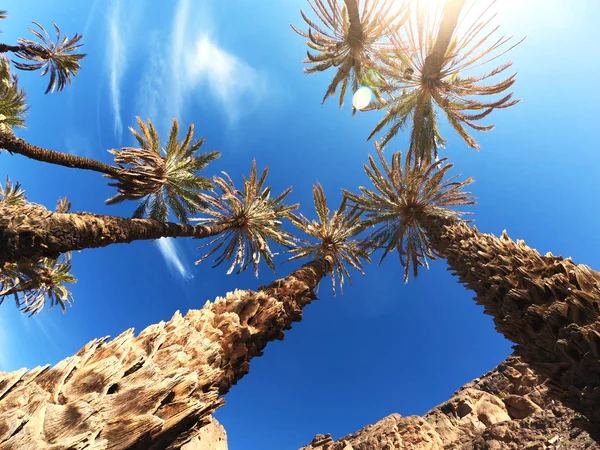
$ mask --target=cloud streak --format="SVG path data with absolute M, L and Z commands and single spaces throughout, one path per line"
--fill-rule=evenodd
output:
M 191 279 L 193 276 L 184 264 L 180 256 L 179 251 L 173 238 L 161 238 L 156 241 L 158 248 L 169 267 L 180 275 L 185 279 Z
M 120 18 L 121 16 L 121 5 L 120 0 L 114 0 L 113 6 L 108 17 L 108 36 L 109 42 L 107 55 L 109 67 L 109 83 L 110 97 L 114 123 L 114 129 L 115 137 L 120 141 L 122 137 L 123 128 L 120 105 L 121 103 L 121 93 L 120 86 L 125 69 L 124 65 L 125 61 L 125 48 L 122 34 L 121 33 L 122 26 Z

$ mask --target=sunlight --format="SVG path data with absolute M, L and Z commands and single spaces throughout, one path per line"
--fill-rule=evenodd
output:
M 357 110 L 362 110 L 366 108 L 370 103 L 372 99 L 372 91 L 370 87 L 366 86 L 361 86 L 354 94 L 352 100 L 353 107 Z

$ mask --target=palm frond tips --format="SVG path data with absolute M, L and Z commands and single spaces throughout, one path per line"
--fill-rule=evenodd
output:
M 0 305 L 7 297 L 13 297 L 18 308 L 31 316 L 42 311 L 47 303 L 51 308 L 58 304 L 64 313 L 67 306 L 73 303 L 73 296 L 66 286 L 76 282 L 76 278 L 71 274 L 71 253 L 62 254 L 59 258 L 45 258 L 31 261 L 27 260 L 16 263 L 6 263 L 0 276 Z
M 56 36 L 54 42 L 46 31 L 38 22 L 32 22 L 37 27 L 28 29 L 39 41 L 34 41 L 20 37 L 17 42 L 21 48 L 16 54 L 23 62 L 12 61 L 18 69 L 27 71 L 42 70 L 42 76 L 49 74 L 50 78 L 46 93 L 63 90 L 67 84 L 71 84 L 72 78 L 76 76 L 80 68 L 80 61 L 87 55 L 82 53 L 76 53 L 83 44 L 81 43 L 82 35 L 76 34 L 71 38 L 62 34 L 58 26 L 53 22 Z
M 194 140 L 194 126 L 190 125 L 183 140 L 178 142 L 179 126 L 178 121 L 174 118 L 166 147 L 162 149 L 160 138 L 152 122 L 148 120 L 147 124 L 138 117 L 139 131 L 129 128 L 140 146 L 123 148 L 119 150 L 109 150 L 115 157 L 115 162 L 119 170 L 115 183 L 109 184 L 118 188 L 119 193 L 105 202 L 111 205 L 126 200 L 142 200 L 134 213 L 134 217 L 148 216 L 159 221 L 166 221 L 171 210 L 182 223 L 187 223 L 189 213 L 195 213 L 205 204 L 201 193 L 213 187 L 212 181 L 198 174 L 221 155 L 218 151 L 195 155 L 203 144 L 204 139 Z
M 347 265 L 363 273 L 363 260 L 370 262 L 368 251 L 360 245 L 360 240 L 352 239 L 364 229 L 361 220 L 361 210 L 357 207 L 348 207 L 346 199 L 343 199 L 338 209 L 331 214 L 326 204 L 326 197 L 321 185 L 317 184 L 313 189 L 314 204 L 318 220 L 311 221 L 301 214 L 291 216 L 292 223 L 299 229 L 314 240 L 307 240 L 297 239 L 297 246 L 289 250 L 293 255 L 290 260 L 305 258 L 330 258 L 332 262 L 332 286 L 335 294 L 336 277 L 338 278 L 341 290 L 346 279 L 351 283 L 351 278 Z
M 18 206 L 24 204 L 26 201 L 25 191 L 21 188 L 21 184 L 17 181 L 14 185 L 8 176 L 4 187 L 0 183 L 0 204 L 4 204 L 10 206 Z
M 10 64 L 7 58 L 0 54 L 0 132 L 11 131 L 14 127 L 25 128 L 25 123 L 24 116 L 28 109 L 26 102 L 26 96 L 25 91 L 19 88 L 17 77 L 10 73 Z
M 361 82 L 368 78 L 369 71 L 377 70 L 381 59 L 385 58 L 391 47 L 387 34 L 401 26 L 406 19 L 408 10 L 404 4 L 395 0 L 364 0 L 361 12 L 359 6 L 359 0 L 343 0 L 346 6 L 341 6 L 341 0 L 308 0 L 310 7 L 319 20 L 313 21 L 301 10 L 301 14 L 309 29 L 305 32 L 292 25 L 294 31 L 307 39 L 307 58 L 303 61 L 310 66 L 305 69 L 306 73 L 320 72 L 333 68 L 336 72 L 323 98 L 323 102 L 329 97 L 334 95 L 340 86 L 339 101 L 341 109 L 348 86 L 354 93 L 359 87 Z
M 411 130 L 409 155 L 430 164 L 446 141 L 439 133 L 438 116 L 441 112 L 469 147 L 479 149 L 478 143 L 467 130 L 487 131 L 492 129 L 494 125 L 482 125 L 478 123 L 494 110 L 507 108 L 519 102 L 507 91 L 515 84 L 516 73 L 499 80 L 511 66 L 510 62 L 499 65 L 488 72 L 477 74 L 478 68 L 499 58 L 521 42 L 514 43 L 511 37 L 497 35 L 498 29 L 487 16 L 493 1 L 480 13 L 476 13 L 472 6 L 461 16 L 456 29 L 446 30 L 451 36 L 440 32 L 442 10 L 433 8 L 415 10 L 403 29 L 390 34 L 390 39 L 396 44 L 394 54 L 383 61 L 381 72 L 387 81 L 382 101 L 376 107 L 386 109 L 386 113 L 370 134 L 369 139 L 387 129 L 381 139 L 381 145 L 385 145 L 401 130 L 407 127 Z M 433 55 L 437 40 L 447 44 L 440 54 Z M 468 27 L 460 26 L 469 23 Z
M 231 224 L 229 229 L 201 248 L 210 247 L 210 249 L 196 264 L 200 263 L 216 253 L 214 268 L 226 261 L 232 262 L 227 273 L 231 274 L 237 265 L 239 273 L 245 270 L 252 264 L 255 276 L 258 276 L 259 263 L 262 258 L 271 269 L 275 270 L 273 259 L 274 254 L 268 241 L 288 248 L 293 245 L 293 236 L 281 228 L 282 220 L 290 217 L 292 212 L 298 205 L 287 205 L 283 203 L 291 191 L 290 187 L 277 197 L 271 197 L 271 188 L 265 185 L 268 169 L 266 167 L 259 178 L 257 174 L 256 161 L 253 162 L 249 177 L 244 177 L 242 190 L 238 190 L 227 173 L 223 172 L 224 177 L 214 177 L 213 181 L 222 194 L 213 191 L 201 194 L 205 206 L 199 208 L 197 212 L 209 217 L 191 220 L 199 221 L 204 225 L 215 226 Z
M 366 218 L 362 225 L 374 229 L 362 244 L 371 251 L 382 250 L 381 262 L 389 252 L 396 250 L 404 267 L 404 281 L 407 282 L 412 268 L 413 277 L 417 276 L 419 266 L 428 266 L 427 259 L 435 260 L 436 256 L 430 245 L 421 222 L 428 216 L 448 216 L 461 217 L 464 213 L 448 208 L 464 205 L 474 204 L 474 199 L 463 188 L 473 182 L 471 178 L 461 182 L 456 181 L 457 176 L 447 178 L 447 171 L 454 166 L 443 159 L 429 165 L 412 165 L 408 157 L 402 165 L 402 154 L 399 152 L 392 154 L 391 165 L 386 161 L 380 146 L 376 145 L 381 169 L 373 157 L 369 154 L 369 163 L 363 167 L 375 190 L 360 187 L 361 196 L 344 190 L 346 198 L 365 211 Z

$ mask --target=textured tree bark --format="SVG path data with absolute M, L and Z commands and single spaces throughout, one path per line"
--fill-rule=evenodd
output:
M 350 23 L 349 36 L 353 44 L 354 43 L 361 43 L 363 38 L 362 26 L 358 6 L 358 0 L 344 0 L 348 14 Z
M 222 396 L 248 372 L 251 358 L 262 355 L 262 351 L 269 341 L 283 339 L 285 331 L 302 318 L 302 308 L 315 299 L 314 288 L 332 268 L 329 260 L 316 260 L 306 264 L 286 277 L 256 291 L 237 290 L 204 305 L 202 309 L 189 311 L 184 318 L 178 311 L 170 321 L 151 325 L 135 337 L 130 329 L 108 343 L 106 338 L 92 341 L 73 356 L 62 361 L 52 368 L 48 366 L 0 374 L 0 450 L 35 449 L 39 450 L 78 449 L 98 450 L 145 449 L 178 449 L 196 435 L 198 429 L 208 422 L 210 414 L 225 403 Z
M 550 389 L 552 394 L 571 408 L 585 416 L 588 422 L 585 427 L 597 441 L 600 437 L 600 274 L 584 265 L 577 265 L 570 260 L 549 253 L 543 256 L 520 240 L 512 241 L 504 231 L 501 237 L 481 233 L 475 228 L 451 218 L 428 217 L 422 220 L 433 248 L 446 258 L 450 269 L 466 287 L 477 294 L 475 300 L 485 308 L 485 313 L 493 316 L 497 331 L 516 344 L 516 353 L 524 358 L 533 368 L 551 380 Z
M 152 240 L 164 237 L 186 237 L 203 238 L 216 235 L 238 224 L 234 222 L 216 226 L 194 226 L 167 222 L 163 223 L 152 219 L 133 219 L 84 213 L 58 213 L 49 211 L 41 205 L 29 203 L 21 206 L 12 206 L 0 204 L 0 267 L 6 262 L 15 262 L 23 258 L 42 257 L 57 257 L 62 253 L 89 248 L 96 248 L 118 243 L 129 243 L 136 240 Z
M 425 78 L 432 77 L 436 77 L 441 71 L 446 53 L 457 25 L 460 13 L 465 4 L 466 0 L 446 0 L 444 7 L 443 14 L 440 26 L 432 52 L 427 56 L 423 70 L 423 75 Z
M 46 149 L 29 144 L 25 140 L 18 138 L 13 133 L 0 131 L 0 149 L 4 149 L 12 153 L 16 153 L 39 161 L 46 162 L 71 168 L 75 168 L 99 172 L 117 177 L 119 173 L 118 168 L 106 164 L 92 159 Z

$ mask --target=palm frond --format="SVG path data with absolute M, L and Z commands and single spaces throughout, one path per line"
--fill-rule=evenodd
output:
M 25 91 L 19 88 L 18 79 L 15 75 L 11 74 L 9 60 L 4 56 L 0 54 L 0 131 L 10 131 L 14 128 L 25 128 L 25 123 L 24 116 L 28 109 L 26 102 L 26 95 Z
M 265 185 L 269 168 L 265 168 L 260 177 L 257 176 L 256 161 L 253 162 L 249 177 L 244 177 L 242 191 L 238 190 L 227 173 L 223 172 L 224 177 L 214 177 L 213 182 L 222 194 L 213 191 L 201 194 L 204 205 L 197 210 L 206 217 L 195 220 L 209 226 L 218 226 L 231 223 L 231 227 L 201 248 L 207 247 L 211 249 L 195 264 L 199 264 L 216 253 L 214 268 L 226 261 L 231 262 L 227 273 L 231 274 L 237 265 L 239 273 L 245 270 L 252 264 L 255 276 L 258 276 L 259 263 L 262 258 L 270 268 L 275 271 L 273 259 L 274 253 L 271 248 L 269 242 L 289 248 L 293 245 L 293 236 L 281 228 L 282 220 L 291 217 L 292 212 L 298 205 L 287 205 L 283 203 L 291 191 L 290 187 L 277 197 L 271 197 L 271 188 Z
M 72 78 L 76 76 L 81 67 L 79 62 L 87 55 L 82 53 L 76 53 L 83 44 L 81 43 L 82 35 L 76 34 L 71 38 L 62 34 L 58 26 L 53 22 L 56 36 L 54 42 L 45 29 L 38 22 L 33 22 L 36 28 L 28 29 L 39 41 L 34 41 L 20 37 L 17 41 L 21 48 L 16 54 L 23 62 L 12 61 L 18 69 L 27 71 L 42 70 L 42 77 L 49 73 L 50 79 L 45 93 L 63 90 L 67 84 L 71 84 Z
M 167 221 L 170 210 L 183 223 L 187 222 L 189 214 L 197 212 L 199 207 L 205 205 L 201 192 L 212 188 L 212 181 L 197 174 L 206 168 L 208 164 L 220 156 L 219 152 L 196 154 L 204 142 L 203 138 L 194 142 L 194 125 L 190 125 L 183 140 L 178 142 L 179 126 L 178 121 L 174 118 L 166 148 L 162 148 L 159 135 L 150 119 L 147 124 L 138 116 L 139 132 L 132 128 L 130 129 L 140 147 L 126 147 L 119 150 L 109 150 L 115 157 L 115 162 L 119 170 L 115 183 L 110 184 L 118 189 L 118 194 L 107 200 L 106 204 L 113 204 L 128 200 L 142 200 L 134 212 L 134 217 L 142 217 L 146 215 L 160 221 Z
M 376 144 L 380 167 L 373 157 L 369 154 L 369 164 L 364 166 L 365 171 L 375 190 L 360 187 L 361 195 L 344 191 L 346 198 L 364 211 L 366 216 L 362 226 L 374 229 L 363 242 L 363 246 L 371 252 L 381 250 L 380 264 L 391 251 L 396 251 L 404 268 L 404 281 L 407 282 L 412 268 L 413 277 L 417 276 L 419 266 L 428 266 L 428 259 L 434 260 L 437 256 L 430 245 L 422 224 L 425 217 L 433 215 L 461 217 L 464 213 L 451 209 L 452 207 L 473 204 L 475 200 L 463 188 L 473 182 L 471 178 L 461 182 L 456 181 L 457 176 L 446 178 L 447 172 L 453 165 L 442 159 L 431 164 L 411 164 L 411 159 L 406 157 L 403 165 L 401 152 L 393 153 L 391 160 L 391 166 L 386 162 L 381 145 Z
M 14 185 L 8 176 L 6 180 L 5 186 L 0 185 L 0 204 L 4 204 L 10 206 L 16 206 L 23 205 L 26 201 L 25 191 L 21 188 L 21 184 L 17 181 Z
M 331 214 L 327 207 L 325 194 L 321 184 L 316 184 L 313 189 L 313 196 L 317 219 L 311 221 L 301 214 L 292 215 L 291 219 L 293 224 L 304 233 L 308 235 L 312 240 L 297 239 L 297 245 L 289 251 L 294 255 L 289 260 L 305 258 L 331 258 L 332 264 L 332 287 L 335 294 L 336 278 L 338 278 L 341 291 L 346 278 L 351 285 L 351 277 L 347 266 L 354 268 L 364 275 L 362 261 L 370 262 L 368 251 L 360 245 L 360 240 L 352 239 L 364 229 L 361 219 L 362 210 L 357 207 L 348 207 L 346 199 L 343 199 L 338 209 Z

